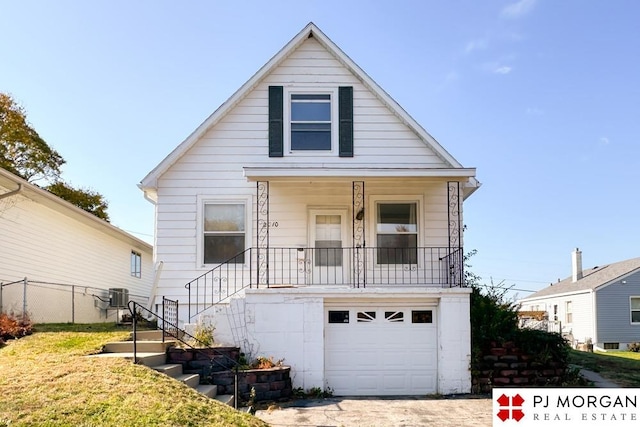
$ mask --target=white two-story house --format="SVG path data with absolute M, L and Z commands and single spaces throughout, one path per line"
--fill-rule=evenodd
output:
M 479 187 L 474 168 L 463 167 L 356 64 L 311 22 L 141 181 L 141 189 L 156 208 L 156 261 L 164 263 L 155 296 L 179 300 L 181 322 L 213 321 L 216 341 L 238 344 L 248 355 L 282 357 L 292 368 L 294 387 L 331 389 L 337 395 L 393 395 L 470 392 L 470 355 L 469 290 L 463 284 L 463 201 Z

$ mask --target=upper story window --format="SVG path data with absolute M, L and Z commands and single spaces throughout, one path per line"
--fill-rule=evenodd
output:
M 287 155 L 307 155 L 315 153 L 323 155 L 337 155 L 341 157 L 354 157 L 353 100 L 353 87 L 349 86 L 331 87 L 323 87 L 314 89 L 295 87 L 269 86 L 268 117 L 268 141 L 269 157 L 275 158 Z
M 141 278 L 141 255 L 140 253 L 135 251 L 131 251 L 130 263 L 131 271 L 131 276 L 139 278 Z
M 213 264 L 225 262 L 244 263 L 245 237 L 246 239 L 245 222 L 245 203 L 204 203 L 203 246 L 203 255 L 205 264 Z
M 290 103 L 291 128 L 290 137 L 291 151 L 304 150 L 332 150 L 332 121 L 331 94 L 300 94 L 292 93 Z

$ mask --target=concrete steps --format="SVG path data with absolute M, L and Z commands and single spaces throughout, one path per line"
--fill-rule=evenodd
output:
M 136 344 L 136 351 L 144 353 L 165 353 L 168 348 L 176 345 L 176 341 L 144 341 L 138 340 Z M 133 352 L 133 341 L 122 341 L 118 342 L 111 342 L 104 345 L 103 352 L 110 353 L 128 353 Z
M 138 363 L 148 367 L 175 379 L 194 389 L 205 396 L 216 399 L 231 406 L 234 404 L 233 397 L 228 395 L 217 396 L 217 385 L 212 385 L 200 384 L 200 374 L 187 374 L 183 373 L 183 364 L 167 364 L 167 349 L 175 345 L 177 341 L 169 340 L 162 341 L 162 330 L 156 330 L 152 331 L 137 331 L 136 356 Z M 90 357 L 120 357 L 133 361 L 133 341 L 109 342 L 102 348 L 104 352 Z M 133 339 L 133 332 L 130 337 Z

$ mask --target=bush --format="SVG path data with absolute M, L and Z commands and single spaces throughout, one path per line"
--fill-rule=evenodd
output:
M 193 339 L 190 341 L 190 345 L 197 348 L 204 348 L 213 346 L 215 341 L 213 334 L 216 328 L 212 325 L 198 322 L 195 327 L 193 335 Z
M 627 348 L 628 351 L 635 352 L 640 352 L 640 343 L 636 342 L 632 343 L 630 343 Z
M 474 285 L 471 297 L 471 321 L 472 355 L 471 370 L 473 378 L 479 378 L 480 373 L 488 369 L 484 361 L 484 356 L 490 353 L 492 347 L 510 342 L 513 347 L 526 354 L 533 356 L 533 361 L 545 365 L 552 362 L 567 372 L 569 350 L 569 346 L 560 334 L 537 330 L 523 329 L 518 328 L 517 308 L 514 303 L 506 302 L 504 296 L 507 291 L 503 288 L 492 288 L 486 293 L 481 292 L 478 287 Z M 569 378 L 563 378 L 564 382 Z
M 7 314 L 2 313 L 0 316 L 0 343 L 9 339 L 17 339 L 33 333 L 33 326 L 27 315 L 20 319 L 11 313 Z
M 279 367 L 283 366 L 284 359 L 280 359 L 274 362 L 273 355 L 269 357 L 257 357 L 255 361 L 249 365 L 250 369 L 267 369 L 275 367 Z

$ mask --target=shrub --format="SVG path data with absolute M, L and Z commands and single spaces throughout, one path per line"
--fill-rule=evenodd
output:
M 276 361 L 273 360 L 273 356 L 267 357 L 257 357 L 255 361 L 250 365 L 250 369 L 267 369 L 275 367 L 279 367 L 283 365 L 284 359 L 280 359 Z
M 196 325 L 194 330 L 193 339 L 190 343 L 193 347 L 209 347 L 213 346 L 214 340 L 213 333 L 216 328 L 212 325 L 199 322 Z
M 33 326 L 27 315 L 20 319 L 11 313 L 7 314 L 2 313 L 0 316 L 0 341 L 4 341 L 10 339 L 17 339 L 33 333 Z
M 640 352 L 640 343 L 636 342 L 632 343 L 630 343 L 627 348 L 628 351 L 635 352 Z

